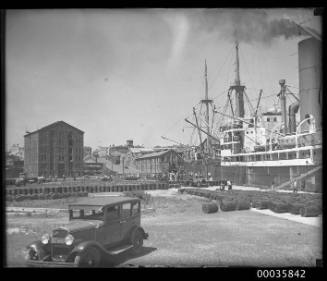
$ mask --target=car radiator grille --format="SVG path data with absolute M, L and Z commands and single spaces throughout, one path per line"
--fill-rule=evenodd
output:
M 64 245 L 58 244 L 54 244 L 51 246 L 51 250 L 52 256 L 54 259 L 63 259 L 67 257 L 71 251 L 71 247 Z

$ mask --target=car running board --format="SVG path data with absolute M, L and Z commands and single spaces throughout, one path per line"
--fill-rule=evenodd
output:
M 125 245 L 115 248 L 111 250 L 107 250 L 107 253 L 111 254 L 109 255 L 114 255 L 119 254 L 129 249 L 133 248 L 133 245 L 132 244 L 128 244 L 126 245 L 125 243 Z

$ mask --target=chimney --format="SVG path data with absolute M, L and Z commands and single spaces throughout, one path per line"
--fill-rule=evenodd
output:
M 133 142 L 133 140 L 127 140 L 126 143 L 127 147 L 132 148 L 134 147 Z

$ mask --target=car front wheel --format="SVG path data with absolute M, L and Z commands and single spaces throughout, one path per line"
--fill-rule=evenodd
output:
M 90 248 L 85 251 L 84 252 L 77 255 L 76 256 L 74 262 L 78 267 L 98 267 L 100 263 L 101 257 L 101 255 L 99 251 L 95 248 Z
M 133 247 L 132 249 L 135 254 L 139 253 L 143 245 L 143 232 L 142 234 L 141 230 L 137 229 L 137 230 L 133 232 L 131 240 Z

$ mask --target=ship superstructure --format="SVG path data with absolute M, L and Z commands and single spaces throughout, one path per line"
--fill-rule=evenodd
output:
M 321 183 L 322 145 L 321 114 L 321 42 L 314 37 L 300 41 L 299 46 L 299 74 L 300 88 L 299 97 L 290 91 L 284 79 L 279 80 L 280 91 L 277 95 L 280 102 L 280 109 L 270 113 L 266 112 L 259 117 L 256 113 L 246 118 L 244 112 L 244 87 L 240 83 L 238 51 L 239 47 L 236 43 L 236 74 L 235 82 L 228 92 L 232 116 L 227 116 L 230 120 L 229 124 L 220 127 L 221 169 L 221 178 L 231 179 L 234 183 L 242 185 L 282 188 L 292 186 L 296 181 L 296 186 L 306 190 L 319 190 Z M 288 106 L 286 102 L 287 95 L 292 95 L 295 101 Z M 231 103 L 231 94 L 234 90 L 235 104 Z M 300 120 L 296 123 L 296 115 L 300 110 Z M 272 127 L 270 120 L 275 121 Z

